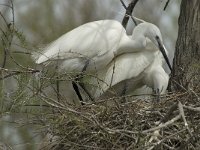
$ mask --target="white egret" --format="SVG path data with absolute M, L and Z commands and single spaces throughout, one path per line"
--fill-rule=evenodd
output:
M 80 74 L 84 71 L 89 72 L 93 72 L 98 71 L 103 68 L 107 66 L 116 56 L 126 53 L 130 53 L 140 51 L 146 48 L 147 42 L 146 38 L 148 38 L 153 42 L 155 46 L 159 48 L 167 62 L 170 68 L 171 68 L 163 47 L 162 38 L 159 29 L 154 25 L 150 23 L 145 22 L 140 24 L 134 28 L 133 35 L 130 39 L 120 22 L 113 20 L 101 20 L 99 21 L 90 22 L 80 26 L 65 34 L 44 48 L 42 52 L 38 55 L 34 56 L 37 64 L 50 64 L 56 61 L 59 65 L 60 71 L 64 70 L 68 72 L 75 72 L 76 74 Z M 82 100 L 77 84 L 73 83 L 73 87 L 78 95 L 80 100 Z M 79 85 L 85 90 L 88 95 L 90 95 L 84 87 L 79 81 Z M 127 56 L 130 54 L 126 54 Z
M 129 94 L 145 85 L 148 87 L 152 88 L 155 93 L 159 95 L 164 93 L 166 90 L 168 85 L 169 77 L 168 75 L 163 68 L 163 64 L 164 62 L 162 54 L 157 47 L 155 47 L 153 43 L 148 39 L 147 40 L 147 44 L 145 48 L 140 52 L 123 54 L 115 58 L 115 61 L 112 61 L 101 76 L 102 80 L 104 80 L 100 86 L 101 87 L 100 91 L 98 88 L 95 95 L 104 98 L 115 96 L 119 96 L 125 94 Z

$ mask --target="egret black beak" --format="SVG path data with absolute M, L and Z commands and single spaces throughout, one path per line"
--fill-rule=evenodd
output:
M 166 49 L 165 48 L 161 42 L 159 37 L 156 37 L 156 39 L 158 43 L 159 49 L 161 52 L 170 70 L 171 72 L 172 70 L 172 68 L 167 55 L 166 53 Z

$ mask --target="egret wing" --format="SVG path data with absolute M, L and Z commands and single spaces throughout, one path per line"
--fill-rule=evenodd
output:
M 53 42 L 43 49 L 43 51 L 39 56 L 35 62 L 39 64 L 47 61 L 60 59 L 58 60 L 66 59 L 83 57 L 90 58 L 97 57 L 105 54 L 114 48 L 116 48 L 117 44 L 126 33 L 124 29 L 121 24 L 117 21 L 111 20 L 99 20 L 101 21 L 90 22 L 78 27 L 71 31 L 65 34 Z

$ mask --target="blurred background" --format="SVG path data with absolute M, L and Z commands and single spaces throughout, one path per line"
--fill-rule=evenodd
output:
M 9 7 L 11 4 L 9 0 L 0 0 L 0 9 L 1 13 L 0 20 L 0 30 L 6 32 L 7 28 L 5 21 L 6 19 L 8 23 L 13 21 L 13 13 L 16 33 L 12 40 L 12 44 L 10 47 L 10 52 L 17 62 L 19 64 L 26 67 L 32 67 L 34 64 L 30 57 L 29 53 L 38 49 L 41 45 L 45 45 L 54 40 L 63 34 L 87 22 L 104 19 L 114 19 L 121 22 L 125 14 L 125 10 L 122 6 L 119 0 L 43 0 L 18 0 L 13 2 L 14 11 Z M 10 102 L 19 101 L 22 103 L 27 100 L 27 95 L 19 96 L 19 89 L 23 86 L 18 83 L 19 78 L 11 77 L 0 81 L 0 105 L 1 109 L 0 118 L 0 150 L 10 146 L 10 149 L 23 150 L 29 149 L 30 150 L 38 149 L 38 146 L 42 137 L 35 128 L 34 123 L 24 126 L 25 122 L 31 117 L 26 114 L 17 114 L 15 110 L 12 114 L 10 110 L 14 110 L 13 106 L 10 106 Z M 155 24 L 160 28 L 165 45 L 169 52 L 169 56 L 172 62 L 173 58 L 178 30 L 178 19 L 180 8 L 180 0 L 175 0 L 170 2 L 166 10 L 164 12 L 163 10 L 167 0 L 140 0 L 133 11 L 133 15 L 144 20 Z M 19 67 L 12 59 L 8 58 L 5 68 L 15 69 Z M 133 23 L 130 19 L 127 29 L 127 33 L 131 34 L 134 27 Z M 0 44 L 0 64 L 3 60 L 3 43 Z M 28 83 L 31 77 L 24 79 L 24 83 Z M 132 0 L 124 0 L 126 6 Z M 18 97 L 12 98 L 18 91 Z M 9 105 L 9 111 L 4 106 Z M 3 32 L 1 32 L 0 34 L 2 38 Z M 18 107 L 18 112 L 22 109 Z

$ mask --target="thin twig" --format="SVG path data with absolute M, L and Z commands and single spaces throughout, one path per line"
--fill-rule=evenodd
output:
M 12 8 L 10 5 L 1 3 L 0 5 L 3 6 L 10 8 Z
M 186 120 L 184 112 L 182 103 L 179 101 L 178 104 L 179 111 L 182 117 L 186 127 L 188 126 L 188 124 Z
M 178 114 L 177 116 L 167 122 L 163 124 L 162 123 L 158 126 L 147 130 L 142 131 L 142 133 L 146 133 L 151 132 L 157 130 L 158 130 L 167 126 L 173 123 L 181 118 L 181 114 Z
M 169 110 L 165 116 L 161 121 L 161 123 L 163 123 L 167 121 L 168 119 L 169 121 L 169 118 L 177 108 L 177 103 L 176 103 L 172 105 Z
M 184 122 L 184 124 L 186 128 L 188 131 L 188 132 L 192 138 L 192 134 L 190 130 L 187 122 L 185 116 L 182 103 L 179 101 L 178 104 L 179 111 Z
M 200 101 L 200 98 L 196 92 L 191 88 L 188 90 L 190 90 L 193 95 L 194 93 L 194 96 L 198 99 L 196 100 Z
M 31 74 L 35 73 L 40 72 L 40 70 L 30 69 L 32 68 L 27 68 L 27 70 L 20 70 L 22 71 L 18 70 L 11 70 L 3 68 L 0 68 L 1 73 L 2 71 L 7 72 L 8 72 L 8 74 L 2 77 L 0 77 L 0 80 L 2 80 L 15 75 L 22 74 L 30 73 Z
M 165 5 L 163 10 L 165 11 L 170 1 L 171 0 L 167 0 L 166 4 Z
M 121 2 L 123 7 L 127 10 L 127 6 L 125 4 L 123 0 L 120 0 L 120 2 Z
M 120 0 L 123 6 L 126 10 L 126 12 L 122 22 L 123 27 L 126 28 L 129 18 L 129 16 L 132 16 L 132 13 L 134 8 L 139 0 L 132 0 L 132 1 L 128 6 L 127 8 L 122 0 Z M 137 23 L 133 17 L 131 17 L 135 25 L 137 25 Z
M 194 107 L 182 105 L 184 106 L 182 107 L 192 111 L 200 112 L 200 107 Z
M 0 10 L 0 15 L 3 19 L 6 25 L 7 28 L 8 26 L 8 22 L 7 21 L 1 12 Z

